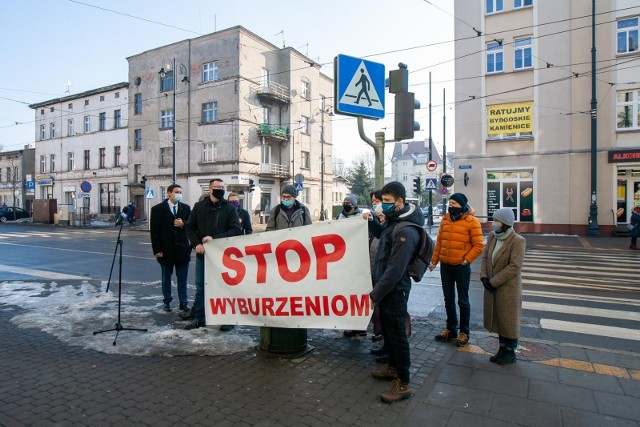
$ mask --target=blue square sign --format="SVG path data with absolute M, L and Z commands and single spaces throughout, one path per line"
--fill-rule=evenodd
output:
M 339 114 L 377 119 L 384 118 L 385 112 L 385 68 L 384 64 L 369 61 L 345 55 L 338 55 L 335 59 L 334 75 L 335 79 L 335 112 Z

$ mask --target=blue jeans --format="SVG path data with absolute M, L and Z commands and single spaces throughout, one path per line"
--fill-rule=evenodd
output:
M 188 302 L 187 291 L 187 280 L 189 263 L 186 263 L 181 265 L 175 265 L 175 269 L 177 281 L 178 296 L 180 304 L 185 304 Z M 173 265 L 169 265 L 161 264 L 162 276 L 162 283 L 163 303 L 170 303 L 173 299 L 172 294 L 171 283 L 174 267 Z
M 404 383 L 410 383 L 410 377 L 409 371 L 410 365 L 410 348 L 406 331 L 405 317 L 407 312 L 407 303 L 409 295 L 409 291 L 392 291 L 384 297 L 379 304 L 380 316 L 382 321 L 382 325 L 384 338 L 384 345 L 388 352 L 390 366 L 396 368 L 400 380 Z
M 195 278 L 196 292 L 193 305 L 194 309 L 194 321 L 199 322 L 205 322 L 204 299 L 204 285 L 205 281 L 204 277 L 205 263 L 204 256 L 196 255 L 195 272 Z
M 452 332 L 456 332 L 458 324 L 458 319 L 455 304 L 456 289 L 458 294 L 458 304 L 460 311 L 460 331 L 469 334 L 470 330 L 470 306 L 469 295 L 470 273 L 471 275 L 470 265 L 452 265 L 441 263 L 440 269 L 441 279 L 447 317 L 447 328 Z

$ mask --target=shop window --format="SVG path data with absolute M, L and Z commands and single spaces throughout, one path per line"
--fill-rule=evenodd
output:
M 491 221 L 493 213 L 500 208 L 512 208 L 517 222 L 534 222 L 534 200 L 535 194 L 534 189 L 533 170 L 523 170 L 507 171 L 489 171 L 486 173 L 487 183 L 487 213 Z

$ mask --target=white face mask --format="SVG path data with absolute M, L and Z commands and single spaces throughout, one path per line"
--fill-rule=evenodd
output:
M 174 199 L 175 203 L 179 203 L 182 199 L 182 194 L 174 194 Z
M 373 205 L 374 211 L 376 213 L 382 214 L 383 213 L 382 209 L 382 205 L 380 202 L 379 204 Z

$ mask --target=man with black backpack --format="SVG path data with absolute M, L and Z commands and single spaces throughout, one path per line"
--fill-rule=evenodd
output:
M 411 287 L 409 268 L 420 247 L 422 234 L 420 230 L 424 222 L 423 212 L 414 205 L 405 203 L 406 191 L 401 182 L 391 182 L 382 187 L 382 210 L 386 218 L 384 228 L 370 229 L 381 241 L 372 274 L 374 288 L 370 295 L 374 304 L 378 305 L 382 320 L 385 343 L 389 357 L 389 362 L 384 369 L 372 371 L 372 376 L 377 379 L 392 380 L 391 388 L 380 396 L 383 402 L 389 403 L 411 398 L 410 379 L 410 351 L 405 322 L 408 299 Z
M 283 229 L 312 224 L 309 209 L 297 200 L 297 191 L 294 185 L 289 184 L 284 187 L 281 193 L 281 203 L 278 204 L 271 210 L 267 224 L 266 231 L 278 230 Z

